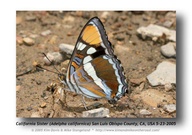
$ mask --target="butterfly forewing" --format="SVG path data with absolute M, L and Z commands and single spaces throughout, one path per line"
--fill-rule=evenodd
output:
M 104 27 L 100 20 L 96 17 L 94 17 L 86 24 L 81 32 L 74 49 L 68 68 L 66 80 L 70 90 L 75 92 L 86 96 L 92 98 L 100 98 L 104 97 L 108 99 L 108 100 L 120 98 L 125 92 L 128 88 L 125 77 L 123 73 L 123 69 L 120 62 L 113 53 L 113 48 L 112 50 L 111 44 L 108 40 Z

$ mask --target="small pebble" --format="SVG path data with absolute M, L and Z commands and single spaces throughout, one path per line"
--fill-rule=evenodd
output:
M 41 117 L 39 112 L 33 112 L 31 116 L 31 118 L 40 118 Z
M 26 37 L 27 38 L 23 38 L 23 42 L 27 45 L 30 46 L 34 45 L 35 41 L 33 39 Z
M 170 28 L 173 24 L 173 22 L 168 20 L 164 22 L 163 25 L 168 28 Z
M 106 11 L 102 13 L 100 17 L 101 19 L 105 19 L 106 20 L 110 14 L 110 13 Z
M 71 31 L 67 33 L 67 36 L 73 36 L 73 33 Z
M 25 19 L 27 21 L 35 21 L 36 19 L 36 17 L 34 16 L 26 16 Z
M 152 114 L 151 112 L 145 109 L 141 109 L 140 112 L 141 116 L 142 115 L 148 116 Z
M 53 62 L 53 64 L 57 64 L 61 63 L 64 59 L 64 58 L 63 54 L 62 54 L 58 52 L 53 52 L 51 53 L 47 53 L 46 56 L 50 59 L 48 60 L 45 56 L 44 59 L 43 58 L 45 64 L 47 65 L 51 65 Z
M 123 21 L 127 19 L 127 16 L 125 15 L 123 15 L 120 17 Z
M 117 41 L 117 45 L 122 45 L 126 43 L 123 41 Z
M 116 38 L 118 41 L 122 41 L 126 38 L 124 36 L 120 34 L 121 35 L 117 35 Z
M 42 108 L 46 107 L 46 102 L 44 102 L 39 106 Z
M 161 53 L 166 57 L 170 57 L 168 58 L 172 57 L 176 57 L 176 51 L 174 47 L 174 44 L 176 43 L 170 43 L 172 42 L 169 43 L 165 45 L 161 46 Z
M 21 87 L 22 86 L 18 85 L 16 87 L 16 91 L 19 91 Z
M 167 104 L 169 105 L 164 105 L 163 109 L 167 112 L 171 113 L 176 112 L 176 105 L 174 104 Z
M 172 83 L 167 83 L 164 85 L 165 91 L 169 91 L 173 88 L 171 84 Z
M 48 30 L 41 32 L 42 37 L 43 36 L 46 36 L 52 33 L 50 30 Z
M 19 36 L 18 37 L 17 35 L 16 40 L 19 45 L 23 44 L 23 38 Z
M 93 117 L 91 118 L 100 117 L 105 117 L 109 115 L 109 109 L 105 108 L 102 107 L 102 108 L 95 109 L 86 111 L 83 111 L 82 117 Z
M 41 85 L 41 81 L 39 80 L 37 80 L 36 83 L 37 85 Z
M 33 108 L 29 106 L 28 108 L 27 106 L 27 111 L 31 111 Z
M 60 51 L 65 53 L 68 54 L 72 55 L 73 49 L 74 51 L 74 46 L 72 45 L 66 44 L 62 43 L 64 44 L 60 44 L 59 47 Z

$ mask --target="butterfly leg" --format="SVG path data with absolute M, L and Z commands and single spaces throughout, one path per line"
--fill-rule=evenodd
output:
M 66 90 L 63 89 L 63 93 L 62 97 L 63 107 L 64 105 L 67 109 L 68 107 L 66 99 L 67 95 L 66 94 Z
M 86 106 L 85 100 L 83 95 L 81 95 L 82 97 L 82 102 L 84 106 L 85 109 L 88 110 Z

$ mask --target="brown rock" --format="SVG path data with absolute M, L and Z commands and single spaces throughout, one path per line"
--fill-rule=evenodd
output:
M 34 45 L 35 41 L 33 39 L 26 37 L 27 38 L 23 38 L 23 42 L 27 45 L 30 46 Z
M 144 78 L 140 78 L 136 79 L 132 79 L 128 80 L 133 84 L 136 85 L 140 85 L 141 83 L 146 81 L 146 79 Z
M 22 86 L 18 85 L 16 87 L 16 91 L 19 91 L 21 87 Z
M 16 41 L 19 45 L 23 44 L 23 38 L 19 36 L 16 37 Z
M 46 102 L 44 102 L 39 106 L 42 108 L 46 107 Z
M 31 118 L 40 118 L 41 116 L 39 112 L 33 112 L 31 116 Z
M 165 95 L 164 93 L 154 89 L 150 89 L 143 91 L 139 94 L 133 96 L 133 100 L 140 99 L 146 104 L 151 106 L 153 107 L 157 107 L 158 105 L 163 103 L 164 102 L 168 103 L 173 102 L 173 97 L 169 95 Z

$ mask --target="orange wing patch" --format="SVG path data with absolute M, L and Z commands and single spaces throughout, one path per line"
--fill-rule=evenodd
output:
M 74 62 L 72 62 L 71 65 L 76 69 L 80 68 L 79 67 L 79 65 Z
M 88 25 L 84 30 L 82 34 L 82 39 L 87 43 L 91 45 L 93 45 L 97 47 L 100 45 L 101 41 L 100 34 L 96 27 L 92 25 Z

